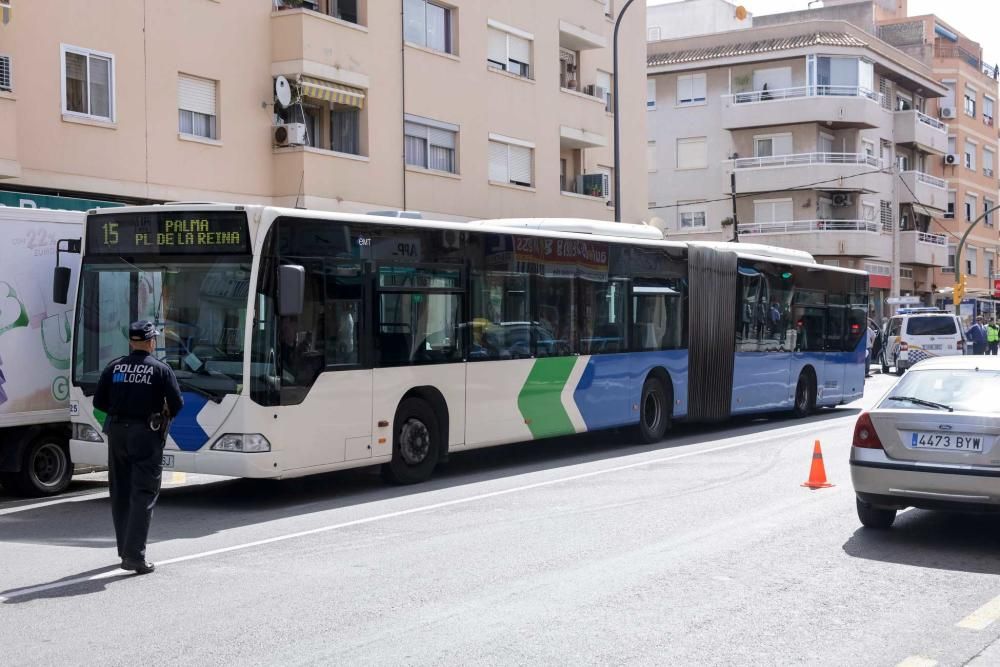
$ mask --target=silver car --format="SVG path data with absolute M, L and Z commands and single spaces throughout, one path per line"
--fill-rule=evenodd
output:
M 915 365 L 879 402 L 872 411 L 861 414 L 856 424 L 850 461 L 852 481 L 857 497 L 857 510 L 861 523 L 868 528 L 888 528 L 893 522 L 897 511 L 909 507 L 963 511 L 1000 510 L 1000 356 L 953 356 L 926 360 Z

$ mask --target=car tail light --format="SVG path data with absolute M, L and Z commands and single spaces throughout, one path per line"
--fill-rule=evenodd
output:
M 871 419 L 868 413 L 864 412 L 859 417 L 857 421 L 854 433 L 853 444 L 854 447 L 874 449 L 884 449 L 882 444 L 876 432 Z
M 900 352 L 904 352 L 908 351 L 909 345 L 907 342 L 901 340 L 900 345 Z
M 956 349 L 959 350 L 964 350 L 965 348 L 965 341 L 963 340 L 958 340 L 956 344 Z

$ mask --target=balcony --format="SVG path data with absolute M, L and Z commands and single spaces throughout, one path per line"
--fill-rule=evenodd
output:
M 17 158 L 18 153 L 17 146 L 17 133 L 16 102 L 13 96 L 0 92 L 0 179 L 7 178 L 17 178 L 21 176 L 21 168 Z
M 916 110 L 894 112 L 894 131 L 896 143 L 916 148 L 925 152 L 943 155 L 947 153 L 948 143 L 948 129 L 945 124 Z
M 900 232 L 901 249 L 900 258 L 901 263 L 912 265 L 942 267 L 947 263 L 948 253 L 948 238 L 943 235 L 912 230 Z
M 896 188 L 899 192 L 899 203 L 904 204 L 913 204 L 919 211 L 931 216 L 939 216 L 947 210 L 948 200 L 947 181 L 922 172 L 914 171 L 907 171 L 899 173 L 903 183 L 901 188 Z
M 369 71 L 375 57 L 368 35 L 368 27 L 306 8 L 277 9 L 271 13 L 271 35 L 272 75 L 302 71 L 302 61 L 308 61 L 320 64 L 337 71 L 338 79 L 359 75 L 356 73 Z M 313 73 L 326 74 L 327 79 L 335 72 Z
M 881 160 L 863 153 L 801 153 L 795 154 L 749 158 L 739 158 L 730 161 L 729 172 L 736 171 L 736 193 L 771 192 L 815 186 L 818 190 L 873 192 L 889 192 L 891 176 L 884 171 Z
M 756 242 L 806 251 L 816 256 L 891 257 L 892 237 L 883 233 L 879 222 L 864 220 L 796 220 L 783 222 L 767 222 L 739 223 L 739 237 L 746 242 Z
M 830 129 L 857 128 L 876 128 L 886 120 L 886 111 L 881 107 L 879 94 L 865 88 L 842 86 L 803 86 L 791 88 L 737 93 L 722 96 L 722 127 L 729 130 L 818 122 L 823 123 Z

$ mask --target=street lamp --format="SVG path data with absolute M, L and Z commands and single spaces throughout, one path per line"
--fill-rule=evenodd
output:
M 619 96 L 618 55 L 618 41 L 620 25 L 625 13 L 634 0 L 627 0 L 618 14 L 615 22 L 613 34 L 613 71 L 612 75 L 613 115 L 613 137 L 614 177 L 614 214 L 615 222 L 621 222 L 621 160 L 619 143 L 620 135 Z
M 1000 209 L 1000 205 L 998 205 L 986 210 L 973 221 L 968 227 L 962 236 L 956 251 L 953 268 L 955 276 L 955 286 L 956 290 L 960 285 L 964 288 L 963 274 L 960 270 L 961 264 L 962 251 L 965 245 L 968 236 L 975 226 L 993 212 Z M 953 291 L 953 304 L 955 315 L 960 315 L 960 309 L 961 299 L 954 298 L 958 291 Z

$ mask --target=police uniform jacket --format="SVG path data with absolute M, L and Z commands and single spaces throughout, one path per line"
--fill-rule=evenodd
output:
M 130 354 L 113 361 L 104 369 L 98 383 L 93 401 L 94 407 L 115 418 L 146 421 L 151 415 L 161 413 L 165 401 L 172 417 L 177 415 L 183 406 L 183 400 L 175 375 L 168 366 L 143 350 L 133 350 Z

